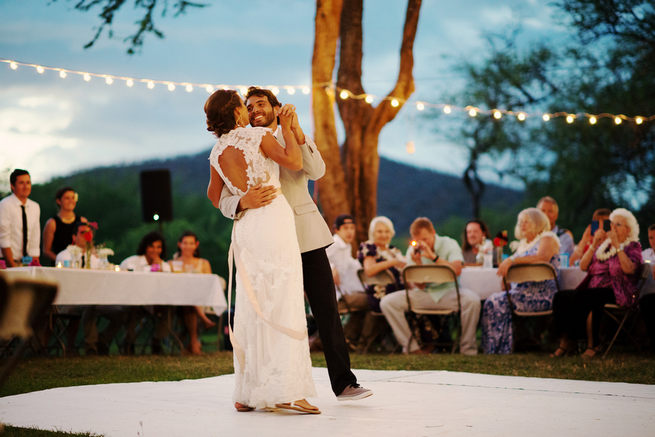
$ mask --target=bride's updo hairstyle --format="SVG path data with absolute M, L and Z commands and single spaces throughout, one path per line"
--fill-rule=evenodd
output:
M 208 98 L 204 106 L 204 110 L 206 115 L 207 130 L 214 133 L 218 137 L 230 131 L 236 127 L 236 121 L 234 115 L 234 110 L 241 104 L 241 100 L 237 92 L 233 90 L 217 90 Z

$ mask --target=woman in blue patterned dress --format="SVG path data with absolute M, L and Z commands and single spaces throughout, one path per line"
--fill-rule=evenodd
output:
M 506 274 L 511 264 L 543 262 L 549 262 L 556 270 L 559 277 L 559 239 L 550 229 L 549 221 L 546 215 L 537 208 L 527 208 L 519 213 L 517 224 L 515 228 L 515 236 L 520 239 L 519 246 L 514 255 L 504 261 L 499 265 L 497 274 L 502 277 Z M 511 319 L 512 315 L 505 292 L 493 293 L 484 303 L 482 318 L 482 346 L 484 353 L 493 354 L 508 354 L 512 352 L 513 332 Z M 554 280 L 537 282 L 528 282 L 517 284 L 511 284 L 510 293 L 512 302 L 519 311 L 542 311 L 549 310 L 552 305 L 553 298 L 557 290 L 557 285 Z
M 393 284 L 389 284 L 383 289 L 377 288 L 371 285 L 366 288 L 366 292 L 369 298 L 369 305 L 372 311 L 380 312 L 379 302 L 384 295 L 404 289 L 401 273 L 406 264 L 406 258 L 399 249 L 390 244 L 392 238 L 395 234 L 393 223 L 390 219 L 384 216 L 377 216 L 371 220 L 369 227 L 369 240 L 360 244 L 358 252 L 358 259 L 363 267 L 364 273 L 368 276 L 374 276 L 384 270 L 388 270 L 393 276 L 395 280 Z

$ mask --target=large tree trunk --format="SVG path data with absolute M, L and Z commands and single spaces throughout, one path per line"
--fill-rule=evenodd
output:
M 313 113 L 316 126 L 316 140 L 325 142 L 319 146 L 329 170 L 318 184 L 321 206 L 328 222 L 332 223 L 338 214 L 351 212 L 357 219 L 357 236 L 360 241 L 366 239 L 368 223 L 377 213 L 377 190 L 379 159 L 377 148 L 379 136 L 383 127 L 393 119 L 414 91 L 413 70 L 413 44 L 417 29 L 421 0 L 408 0 L 400 57 L 400 66 L 397 80 L 393 88 L 376 108 L 364 101 L 365 91 L 361 83 L 362 67 L 362 0 L 346 0 L 342 2 L 317 0 L 316 31 L 313 64 L 313 84 L 314 90 Z M 336 99 L 346 135 L 340 155 L 334 122 L 334 108 L 332 99 Z M 330 81 L 334 65 L 334 57 L 337 40 L 334 25 L 339 27 L 340 57 L 336 89 L 326 88 L 326 82 Z M 346 100 L 338 96 L 343 89 L 351 93 Z M 341 3 L 339 15 L 326 16 L 337 13 L 337 3 Z M 331 168 L 335 162 L 339 162 L 339 169 Z M 392 106 L 392 99 L 397 99 L 398 105 Z

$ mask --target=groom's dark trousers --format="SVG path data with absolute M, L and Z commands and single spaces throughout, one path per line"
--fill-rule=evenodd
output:
M 323 348 L 333 392 L 338 396 L 347 386 L 358 383 L 350 368 L 350 360 L 337 305 L 335 287 L 329 262 L 324 248 L 301 253 L 302 259 L 304 289 L 317 325 L 320 338 Z

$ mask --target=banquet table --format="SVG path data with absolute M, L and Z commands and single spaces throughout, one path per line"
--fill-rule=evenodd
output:
M 491 294 L 502 291 L 502 278 L 496 275 L 497 268 L 471 267 L 464 267 L 460 276 L 460 287 L 469 289 L 479 295 L 481 300 L 488 298 Z M 577 267 L 560 268 L 560 289 L 574 289 L 582 280 L 586 274 Z
M 175 273 L 157 272 L 138 272 L 45 267 L 21 267 L 2 270 L 3 274 L 9 281 L 24 278 L 56 282 L 60 286 L 54 304 L 59 305 L 162 305 L 185 306 L 211 306 L 218 315 L 222 314 L 227 307 L 224 291 L 224 281 L 216 274 Z

